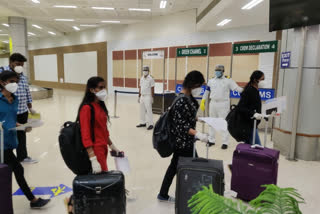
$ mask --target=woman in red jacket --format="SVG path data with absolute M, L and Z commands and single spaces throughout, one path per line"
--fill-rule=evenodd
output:
M 108 147 L 113 151 L 118 153 L 119 151 L 113 143 L 110 138 L 109 133 L 107 126 L 109 117 L 107 108 L 104 102 L 107 96 L 107 92 L 105 88 L 105 82 L 103 78 L 99 77 L 91 77 L 88 81 L 84 98 L 79 108 L 79 116 L 81 131 L 82 141 L 84 146 L 87 150 L 91 163 L 92 167 L 92 171 L 94 174 L 99 173 L 103 171 L 108 171 L 107 163 Z M 95 117 L 94 118 L 94 125 L 92 128 L 91 121 L 91 111 L 93 107 Z
M 80 123 L 82 141 L 84 146 L 87 150 L 91 162 L 92 168 L 92 172 L 95 174 L 99 173 L 103 171 L 108 171 L 107 162 L 108 150 L 108 146 L 113 152 L 114 150 L 117 154 L 119 151 L 113 143 L 110 138 L 109 133 L 107 126 L 109 117 L 107 108 L 104 102 L 107 96 L 107 92 L 105 86 L 105 82 L 103 78 L 99 77 L 91 77 L 87 83 L 85 94 L 82 102 L 79 108 L 78 115 Z M 71 196 L 69 200 L 65 202 L 68 203 L 68 210 L 69 214 L 73 214 L 73 201 Z M 94 120 L 91 120 L 92 108 L 94 112 Z M 92 124 L 90 123 L 95 122 Z

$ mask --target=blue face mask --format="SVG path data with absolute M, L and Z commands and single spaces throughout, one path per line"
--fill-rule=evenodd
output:
M 223 72 L 221 71 L 215 71 L 215 74 L 217 78 L 221 78 L 223 76 Z

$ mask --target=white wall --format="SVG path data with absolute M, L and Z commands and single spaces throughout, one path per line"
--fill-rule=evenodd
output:
M 31 50 L 43 48 L 47 48 L 71 45 L 101 42 L 107 42 L 108 48 L 108 79 L 109 91 L 113 91 L 112 82 L 112 51 L 117 50 L 122 50 L 163 47 L 184 45 L 203 44 L 240 41 L 247 40 L 263 40 L 261 41 L 275 40 L 275 33 L 269 33 L 267 25 L 252 26 L 244 28 L 230 29 L 222 31 L 208 32 L 196 32 L 196 10 L 188 11 L 169 16 L 157 17 L 153 18 L 146 22 L 132 25 L 116 25 L 108 27 L 93 29 L 64 36 L 53 38 L 52 37 L 38 40 L 28 43 Z M 269 65 L 273 64 L 273 58 L 263 54 L 260 59 L 262 60 L 261 66 Z M 265 76 L 272 76 L 270 73 Z M 263 59 L 265 55 L 267 59 Z M 269 64 L 269 59 L 271 60 Z
M 9 59 L 7 58 L 0 58 L 0 67 L 3 67 L 8 66 L 9 63 Z

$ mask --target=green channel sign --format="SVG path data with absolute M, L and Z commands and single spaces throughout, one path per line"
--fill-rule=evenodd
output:
M 177 51 L 177 57 L 195 56 L 207 56 L 208 52 L 208 47 L 197 47 L 193 48 L 178 48 Z
M 262 53 L 273 52 L 277 52 L 278 48 L 278 41 L 267 41 L 265 42 L 247 43 L 238 44 L 234 44 L 233 49 L 233 54 L 240 54 L 257 53 Z

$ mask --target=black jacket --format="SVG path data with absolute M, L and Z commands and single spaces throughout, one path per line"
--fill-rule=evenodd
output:
M 259 92 L 259 90 L 252 86 L 248 86 L 241 94 L 241 97 L 237 107 L 242 120 L 243 120 L 244 125 L 248 125 L 249 127 L 253 128 L 253 119 L 251 119 L 255 113 L 261 113 L 261 106 L 262 108 L 261 98 Z M 258 125 L 260 121 L 257 121 L 257 125 Z
M 189 134 L 190 128 L 195 129 L 196 125 L 196 117 L 199 106 L 198 102 L 196 100 L 193 96 L 189 96 L 185 95 L 178 100 L 174 105 L 170 111 L 170 116 L 172 127 L 171 131 L 171 135 L 174 136 L 175 146 L 175 151 L 192 151 L 194 145 L 195 137 Z

